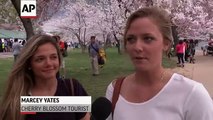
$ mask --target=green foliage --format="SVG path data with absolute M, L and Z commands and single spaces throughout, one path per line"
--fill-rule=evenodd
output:
M 107 58 L 106 65 L 102 68 L 100 70 L 100 75 L 98 76 L 92 76 L 90 60 L 88 56 L 88 54 L 82 54 L 78 53 L 81 51 L 77 50 L 73 50 L 71 54 L 69 56 L 71 57 L 65 58 L 66 62 L 68 76 L 70 76 L 79 79 L 88 92 L 89 94 L 93 96 L 93 98 L 96 98 L 100 96 L 104 96 L 107 85 L 114 79 L 119 76 L 125 75 L 131 73 L 133 70 L 133 68 L 131 64 L 127 58 L 125 57 L 127 56 L 122 56 L 117 53 L 116 49 L 107 49 L 106 54 L 107 52 Z
M 0 96 L 2 96 L 2 94 L 5 88 L 5 82 L 8 77 L 8 75 L 12 67 L 13 59 L 14 58 L 8 58 L 4 59 L 0 59 Z
M 117 49 L 113 48 L 111 48 L 106 50 L 107 58 L 106 64 L 102 69 L 101 67 L 100 75 L 98 76 L 92 76 L 90 60 L 88 54 L 84 53 L 84 54 L 81 53 L 81 49 L 75 49 L 70 52 L 69 53 L 68 57 L 64 58 L 66 63 L 67 75 L 66 77 L 73 77 L 79 80 L 83 85 L 90 95 L 92 96 L 93 100 L 98 97 L 103 96 L 105 95 L 105 91 L 109 83 L 116 78 L 120 76 L 124 76 L 128 74 L 133 72 L 134 70 L 130 61 L 127 56 L 128 55 L 120 55 L 117 53 Z M 7 77 L 12 65 L 13 59 L 14 58 L 9 58 L 11 59 L 0 59 L 0 88 L 0 96 L 2 95 Z M 165 67 L 173 67 L 177 64 L 174 61 L 170 60 L 164 58 L 164 62 L 163 63 Z

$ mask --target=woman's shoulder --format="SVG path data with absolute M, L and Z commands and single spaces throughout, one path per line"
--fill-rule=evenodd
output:
M 113 88 L 118 81 L 123 81 L 126 77 L 127 76 L 122 76 L 118 77 L 111 82 L 111 86 L 112 84 Z
M 202 84 L 194 80 L 192 80 L 192 79 L 177 73 L 173 73 L 172 77 L 171 78 L 171 84 L 178 87 L 179 86 L 181 86 L 181 88 L 187 90 L 191 91 L 192 90 L 196 87 L 202 85 Z
M 106 98 L 107 98 L 111 101 L 112 101 L 113 91 L 114 93 L 114 88 L 116 84 L 117 81 L 118 83 L 118 80 L 122 80 L 126 78 L 124 77 L 119 77 L 115 79 L 108 85 L 106 92 Z
M 74 90 L 74 95 L 77 96 L 87 96 L 88 95 L 81 83 L 79 82 L 80 81 L 74 78 L 67 78 L 65 79 L 59 79 L 60 84 L 58 84 L 62 86 L 60 87 L 66 87 L 69 92 L 71 91 L 72 93 Z
M 113 80 L 112 81 L 109 85 L 108 84 L 107 90 L 112 92 L 113 91 L 116 84 L 117 83 L 119 84 L 117 85 L 122 85 L 123 81 L 129 79 L 127 78 L 133 74 L 129 74 L 131 75 L 124 76 L 120 76 L 116 78 Z
M 180 82 L 181 88 L 180 85 L 178 91 L 176 91 L 176 93 L 179 92 L 185 95 L 184 107 L 184 111 L 188 113 L 188 117 L 194 120 L 195 118 L 201 120 L 207 120 L 206 116 L 207 117 L 208 115 L 209 120 L 213 117 L 212 113 L 213 111 L 213 107 L 212 100 L 208 92 L 204 86 L 204 85 L 196 81 L 179 74 L 175 74 L 174 81 L 176 84 Z
M 74 91 L 76 96 L 87 96 L 88 95 L 86 91 L 83 86 L 78 79 L 74 78 L 70 78 L 70 84 L 72 85 L 73 83 Z
M 200 84 L 200 83 L 194 80 L 193 80 L 190 78 L 178 73 L 173 73 L 173 74 L 171 78 L 172 80 L 176 82 L 180 82 L 193 85 Z
M 65 83 L 66 85 L 68 84 L 71 85 L 69 84 L 77 85 L 81 85 L 81 84 L 78 79 L 74 78 L 66 78 L 64 79 L 58 78 L 58 82 L 61 83 Z

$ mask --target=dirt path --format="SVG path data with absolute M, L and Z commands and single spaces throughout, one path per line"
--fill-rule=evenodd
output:
M 13 57 L 13 56 L 12 52 L 0 52 L 0 58 L 6 58 Z

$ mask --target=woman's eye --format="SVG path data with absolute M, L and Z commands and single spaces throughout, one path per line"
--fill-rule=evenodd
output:
M 59 57 L 55 56 L 52 56 L 51 59 L 57 59 Z
M 145 42 L 150 42 L 154 40 L 154 37 L 150 37 L 148 36 L 143 38 Z
M 127 42 L 132 43 L 133 43 L 137 40 L 133 37 L 127 37 Z
M 38 58 L 34 61 L 39 62 L 40 62 L 44 59 L 42 58 Z

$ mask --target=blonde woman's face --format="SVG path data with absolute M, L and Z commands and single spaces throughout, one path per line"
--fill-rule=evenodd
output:
M 149 18 L 138 18 L 131 23 L 130 27 L 127 32 L 126 37 L 126 50 L 130 57 L 136 69 L 141 70 L 147 70 L 151 68 L 155 68 L 157 66 L 161 66 L 162 58 L 163 51 L 166 47 L 163 42 L 163 37 L 157 25 Z
M 51 43 L 47 43 L 42 45 L 36 50 L 36 51 L 31 60 L 31 67 L 35 77 L 35 79 L 54 79 L 56 78 L 56 74 L 59 70 L 59 56 L 58 56 L 56 48 Z

